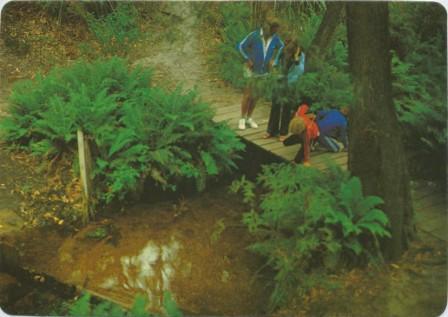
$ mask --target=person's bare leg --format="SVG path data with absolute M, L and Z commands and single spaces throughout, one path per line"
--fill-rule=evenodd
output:
M 244 90 L 241 105 L 241 117 L 238 122 L 238 129 L 243 130 L 246 128 L 246 117 L 247 117 L 250 106 L 251 94 L 250 88 L 246 87 Z
M 247 122 L 251 128 L 258 128 L 258 124 L 252 119 L 252 114 L 254 110 L 256 105 L 257 99 L 252 96 L 250 99 L 248 107 L 247 118 L 248 118 Z
M 246 118 L 246 117 L 248 114 L 250 104 L 251 94 L 250 90 L 249 88 L 245 88 L 243 94 L 243 96 L 241 104 L 241 118 Z
M 255 98 L 251 97 L 249 100 L 248 104 L 247 117 L 251 117 L 256 105 L 257 100 Z

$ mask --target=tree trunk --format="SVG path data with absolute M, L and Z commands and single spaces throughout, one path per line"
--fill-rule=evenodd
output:
M 347 4 L 347 19 L 350 67 L 353 76 L 355 104 L 350 115 L 350 131 L 349 168 L 351 172 L 362 180 L 365 194 L 381 196 L 385 202 L 383 208 L 390 220 L 392 238 L 383 241 L 382 245 L 386 259 L 392 260 L 398 258 L 408 246 L 408 242 L 413 233 L 413 214 L 408 175 L 405 157 L 398 120 L 393 104 L 391 90 L 391 57 L 389 51 L 388 3 L 370 2 L 353 3 Z
M 326 5 L 327 9 L 317 32 L 312 41 L 307 51 L 307 69 L 314 69 L 319 60 L 323 59 L 328 49 L 331 45 L 332 39 L 334 35 L 341 18 L 343 12 L 344 4 L 343 2 L 336 1 L 334 2 L 327 2 Z

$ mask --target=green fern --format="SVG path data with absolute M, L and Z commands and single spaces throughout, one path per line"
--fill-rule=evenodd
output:
M 96 18 L 92 13 L 87 16 L 87 21 L 90 29 L 100 44 L 104 54 L 119 55 L 124 56 L 131 45 L 141 37 L 137 22 L 138 16 L 138 12 L 134 6 L 134 4 L 128 3 L 118 3 L 117 7 L 112 12 L 105 16 Z
M 177 306 L 177 305 L 173 299 L 171 293 L 167 291 L 164 291 L 163 298 L 163 306 L 167 317 L 182 317 L 183 315 L 182 313 Z
M 378 237 L 389 237 L 387 216 L 378 207 L 384 202 L 379 197 L 363 195 L 360 180 L 337 167 L 332 166 L 324 173 L 316 169 L 288 164 L 273 164 L 263 167 L 262 173 L 257 177 L 256 184 L 243 178 L 232 183 L 231 191 L 242 193 L 244 202 L 250 206 L 250 211 L 243 214 L 243 222 L 258 241 L 250 246 L 250 250 L 266 257 L 267 263 L 276 271 L 274 291 L 271 295 L 271 310 L 287 301 L 289 295 L 297 291 L 304 293 L 315 284 L 322 272 L 333 271 L 340 267 L 356 263 L 380 260 L 381 256 L 377 241 Z
M 183 92 L 180 87 L 170 92 L 150 86 L 151 72 L 140 68 L 129 70 L 125 61 L 117 57 L 107 60 L 98 60 L 92 63 L 78 62 L 67 68 L 55 68 L 46 77 L 38 75 L 34 81 L 17 82 L 11 96 L 11 116 L 0 121 L 1 136 L 11 144 L 27 148 L 35 155 L 54 156 L 64 152 L 72 153 L 74 158 L 77 149 L 76 140 L 77 129 L 82 129 L 90 141 L 95 158 L 93 174 L 95 178 L 96 200 L 103 204 L 124 200 L 139 187 L 146 178 L 165 189 L 175 190 L 178 182 L 188 178 L 196 181 L 199 190 L 203 190 L 207 183 L 207 179 L 236 168 L 235 161 L 244 147 L 236 135 L 226 124 L 213 122 L 213 112 L 209 105 L 199 101 L 195 91 Z
M 91 304 L 91 297 L 90 293 L 84 293 L 81 297 L 71 304 L 68 310 L 69 315 L 75 317 L 102 317 L 106 316 L 115 317 L 153 317 L 158 316 L 147 311 L 148 301 L 144 295 L 136 295 L 132 308 L 128 312 L 116 304 L 108 301 L 101 301 L 96 304 Z M 164 316 L 169 317 L 181 317 L 184 316 L 173 299 L 171 293 L 165 290 L 163 298 L 163 308 L 165 312 Z M 67 312 L 59 312 L 58 315 L 65 315 Z
M 85 293 L 70 307 L 69 312 L 70 316 L 79 317 L 91 316 L 91 313 L 90 302 L 91 297 L 90 293 Z
M 146 309 L 148 302 L 147 298 L 143 295 L 137 295 L 134 300 L 134 304 L 129 313 L 130 316 L 135 317 L 148 317 L 149 315 Z

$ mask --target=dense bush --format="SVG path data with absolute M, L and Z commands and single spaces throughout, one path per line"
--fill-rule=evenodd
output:
M 263 171 L 258 177 L 256 183 L 243 179 L 232 184 L 232 192 L 243 192 L 245 202 L 251 206 L 251 210 L 244 214 L 244 222 L 258 241 L 250 246 L 251 250 L 266 257 L 267 263 L 276 271 L 274 291 L 271 296 L 271 307 L 274 308 L 286 302 L 289 296 L 297 291 L 304 293 L 312 287 L 323 273 L 333 272 L 338 268 L 378 261 L 382 259 L 377 238 L 391 236 L 386 228 L 389 222 L 387 217 L 377 206 L 383 203 L 381 198 L 374 196 L 363 196 L 360 179 L 351 176 L 338 167 L 332 165 L 326 173 L 299 165 L 275 164 L 263 167 Z
M 102 53 L 106 55 L 113 55 L 126 56 L 133 43 L 141 37 L 141 33 L 138 26 L 138 12 L 133 3 L 118 3 L 115 8 L 109 14 L 102 16 L 96 16 L 93 14 L 86 12 L 86 18 L 90 30 L 98 41 L 101 47 Z
M 250 17 L 251 15 L 250 4 L 245 2 L 234 3 L 228 2 L 219 6 L 222 17 L 222 25 L 219 30 L 219 34 L 221 38 L 221 42 L 218 47 L 217 52 L 213 57 L 218 64 L 220 77 L 236 87 L 241 88 L 245 85 L 245 80 L 243 77 L 243 58 L 236 48 L 238 43 L 243 40 L 245 36 L 251 32 Z
M 150 86 L 151 73 L 139 68 L 129 71 L 125 61 L 115 58 L 109 60 L 92 63 L 79 62 L 68 68 L 55 69 L 46 76 L 38 76 L 34 79 L 16 83 L 10 99 L 10 116 L 1 121 L 0 126 L 4 139 L 11 144 L 28 149 L 35 155 L 53 157 L 66 153 L 73 154 L 77 148 L 76 132 L 79 127 L 91 140 L 94 157 L 94 174 L 98 200 L 105 202 L 125 198 L 127 193 L 137 190 L 142 181 L 149 177 L 160 186 L 174 190 L 181 179 L 189 178 L 197 181 L 199 189 L 204 189 L 206 178 L 235 167 L 233 160 L 238 157 L 236 152 L 245 148 L 234 133 L 223 123 L 216 124 L 212 121 L 213 113 L 209 106 L 198 101 L 194 92 L 182 93 L 180 89 L 169 92 Z
M 444 8 L 435 3 L 410 3 L 404 4 L 394 3 L 390 5 L 391 17 L 391 34 L 394 53 L 392 62 L 394 102 L 403 128 L 405 144 L 410 159 L 412 175 L 433 179 L 439 179 L 445 184 L 446 168 L 446 152 L 447 138 L 446 121 L 447 117 L 446 72 L 446 13 Z

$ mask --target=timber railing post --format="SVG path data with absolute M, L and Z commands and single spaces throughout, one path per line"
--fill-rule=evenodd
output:
M 83 196 L 83 221 L 86 223 L 93 214 L 93 210 L 92 187 L 92 177 L 91 173 L 92 167 L 92 160 L 88 140 L 86 139 L 82 130 L 78 128 L 77 132 L 78 150 L 79 158 L 80 174 Z

